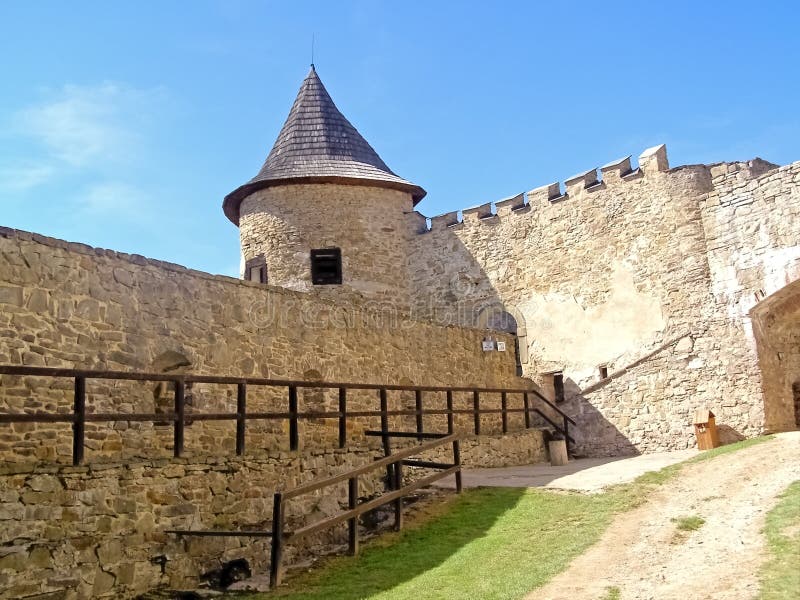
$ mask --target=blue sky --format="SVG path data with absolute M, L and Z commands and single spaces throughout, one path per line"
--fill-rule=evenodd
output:
M 221 214 L 222 197 L 256 174 L 278 133 L 310 62 L 311 35 L 315 34 L 317 70 L 336 103 L 396 173 L 424 187 L 429 195 L 418 207 L 428 216 L 501 198 L 558 180 L 659 143 L 667 143 L 671 165 L 760 157 L 782 164 L 800 159 L 800 37 L 797 32 L 800 10 L 795 2 L 416 2 L 200 1 L 84 2 L 0 2 L 0 52 L 4 58 L 0 88 L 0 224 L 93 245 L 146 255 L 217 273 L 236 274 L 239 265 L 238 232 Z

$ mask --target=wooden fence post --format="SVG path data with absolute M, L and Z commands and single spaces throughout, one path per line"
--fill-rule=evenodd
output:
M 174 411 L 175 415 L 174 426 L 174 456 L 179 457 L 183 454 L 184 446 L 185 408 L 185 382 L 182 380 L 175 380 Z
M 236 429 L 236 453 L 239 457 L 244 454 L 245 450 L 246 412 L 246 392 L 247 388 L 245 383 L 239 383 L 237 386 L 237 406 Z
M 86 398 L 86 381 L 84 377 L 76 376 L 74 381 L 73 432 L 73 465 L 77 466 L 83 463 L 84 458 L 85 438 Z

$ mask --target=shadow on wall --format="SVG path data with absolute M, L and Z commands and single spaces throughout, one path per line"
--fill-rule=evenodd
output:
M 603 457 L 608 456 L 629 456 L 638 455 L 643 452 L 614 424 L 608 420 L 589 398 L 595 393 L 612 383 L 614 379 L 608 379 L 589 388 L 590 392 L 586 393 L 573 381 L 568 379 L 565 383 L 565 402 L 560 407 L 573 417 L 577 423 L 575 437 L 577 442 L 575 452 L 577 456 Z M 724 445 L 743 440 L 747 437 L 729 425 L 716 421 L 720 444 Z M 620 415 L 621 423 L 630 424 L 630 416 Z M 690 427 L 691 423 L 687 421 L 683 426 Z
M 458 220 L 457 211 L 432 218 L 432 229 L 428 232 L 425 217 L 418 213 L 412 215 L 417 232 L 416 243 L 411 247 L 412 311 L 414 318 L 429 319 L 442 326 L 455 325 L 487 330 L 486 341 L 493 341 L 492 332 L 496 331 L 515 335 L 514 347 L 505 350 L 515 353 L 518 377 L 523 375 L 523 365 L 528 364 L 528 343 L 524 317 L 517 307 L 504 301 L 481 265 L 453 230 L 465 226 Z M 494 219 L 488 219 L 484 225 L 490 228 Z
M 564 380 L 564 403 L 559 407 L 572 416 L 578 424 L 573 427 L 575 440 L 574 454 L 579 457 L 586 456 L 598 457 L 603 456 L 631 456 L 641 454 L 634 444 L 589 401 L 575 381 L 568 378 Z

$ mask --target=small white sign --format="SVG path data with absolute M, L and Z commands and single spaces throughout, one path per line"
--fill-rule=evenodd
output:
M 482 347 L 483 351 L 492 351 L 495 349 L 495 345 L 494 341 L 490 340 L 484 340 L 482 343 Z
M 501 352 L 505 352 L 506 350 L 506 343 L 502 341 L 498 341 L 497 344 L 497 350 Z

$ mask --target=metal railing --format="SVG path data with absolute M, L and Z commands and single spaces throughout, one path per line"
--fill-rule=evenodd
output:
M 172 424 L 173 430 L 173 451 L 176 458 L 184 452 L 184 434 L 187 421 L 186 404 L 186 384 L 236 385 L 236 412 L 191 412 L 188 418 L 192 421 L 236 421 L 236 455 L 245 454 L 248 421 L 263 420 L 288 420 L 289 449 L 294 451 L 299 449 L 299 421 L 307 419 L 338 419 L 338 447 L 346 447 L 348 418 L 381 417 L 381 431 L 388 431 L 388 418 L 394 416 L 415 416 L 416 432 L 410 437 L 425 438 L 423 416 L 428 415 L 447 415 L 447 434 L 454 433 L 454 415 L 463 414 L 472 416 L 474 433 L 480 436 L 483 418 L 488 415 L 500 415 L 502 432 L 508 433 L 508 415 L 523 413 L 525 429 L 531 428 L 531 414 L 538 414 L 569 442 L 575 443 L 568 428 L 576 422 L 534 389 L 397 385 L 288 380 L 259 378 L 71 369 L 0 365 L 0 375 L 74 379 L 73 408 L 71 414 L 52 412 L 11 413 L 0 414 L 0 423 L 70 423 L 72 427 L 72 463 L 79 466 L 84 460 L 86 423 L 135 421 Z M 173 411 L 160 413 L 95 413 L 87 411 L 87 385 L 88 380 L 170 382 L 174 384 Z M 274 412 L 250 412 L 247 407 L 248 387 L 286 388 L 286 410 Z M 338 389 L 338 411 L 300 411 L 298 399 L 298 388 Z M 373 390 L 378 392 L 380 410 L 348 410 L 348 390 Z M 415 408 L 411 410 L 389 410 L 387 391 L 407 391 L 415 393 Z M 446 408 L 425 408 L 423 396 L 425 392 L 446 394 Z M 471 408 L 454 409 L 454 393 L 467 393 L 472 395 Z M 482 394 L 501 395 L 501 408 L 481 408 Z M 508 407 L 511 397 L 520 397 L 521 407 Z M 552 411 L 549 416 L 542 410 L 545 406 Z M 533 406 L 533 402 L 539 403 L 543 408 Z

